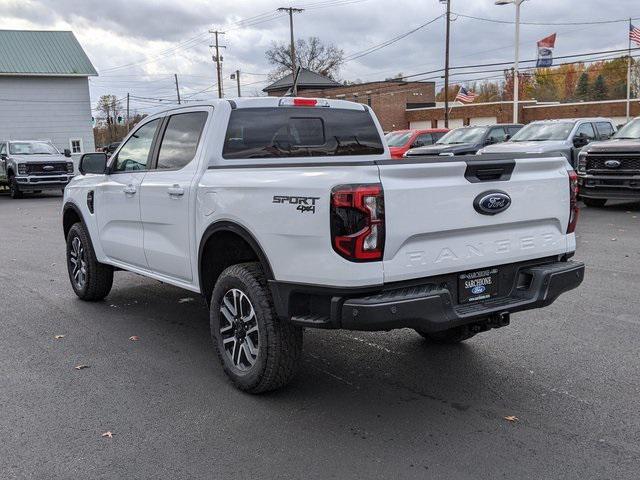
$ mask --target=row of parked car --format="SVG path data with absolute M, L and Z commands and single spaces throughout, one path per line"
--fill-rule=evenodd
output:
M 490 153 L 543 153 L 556 152 L 565 155 L 572 165 L 576 166 L 578 152 L 589 143 L 596 140 L 608 140 L 617 131 L 612 119 L 599 118 L 590 118 L 535 121 L 525 126 L 520 124 L 498 124 L 483 126 L 467 126 L 448 131 L 443 129 L 407 130 L 389 132 L 386 137 L 393 158 L 427 155 L 464 155 Z
M 525 126 L 518 124 L 496 124 L 484 126 L 467 126 L 448 131 L 443 129 L 406 130 L 390 132 L 385 136 L 393 158 L 414 157 L 437 155 L 449 156 L 495 154 L 562 154 L 578 172 L 581 197 L 588 206 L 604 206 L 607 199 L 640 200 L 640 118 L 631 121 L 618 131 L 613 121 L 607 118 L 586 118 L 534 121 Z

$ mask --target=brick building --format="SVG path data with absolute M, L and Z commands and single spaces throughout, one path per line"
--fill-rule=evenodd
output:
M 347 85 L 340 84 L 308 70 L 302 69 L 298 84 L 298 96 L 340 99 L 352 101 L 369 105 L 374 111 L 382 124 L 382 128 L 386 131 L 409 128 L 409 123 L 407 112 L 412 110 L 435 106 L 435 82 L 408 82 L 400 80 L 381 81 Z M 281 96 L 291 87 L 292 81 L 291 74 L 268 86 L 263 90 L 271 96 Z
M 581 102 L 564 103 L 538 102 L 533 100 L 519 102 L 519 123 L 526 123 L 537 120 L 588 117 L 603 117 L 610 118 L 618 125 L 626 123 L 626 100 L 589 101 Z M 466 125 L 485 125 L 493 123 L 512 123 L 513 102 L 500 102 L 475 103 L 463 105 L 456 102 L 450 109 L 449 122 L 449 128 L 454 128 Z M 440 103 L 433 107 L 408 109 L 406 113 L 407 122 L 411 128 L 444 127 L 444 108 Z M 631 117 L 640 116 L 640 104 L 639 100 L 632 100 L 631 105 Z
M 394 80 L 345 85 L 303 68 L 298 83 L 298 95 L 306 97 L 334 98 L 358 102 L 371 106 L 379 119 L 385 131 L 413 128 L 444 128 L 444 106 L 442 102 L 435 102 L 435 82 L 410 82 L 399 80 Z M 519 122 L 525 124 L 535 120 L 589 117 L 602 117 L 611 118 L 616 124 L 620 125 L 626 122 L 626 100 L 591 101 L 567 103 L 529 101 L 519 101 Z M 513 102 L 508 101 L 464 104 L 456 102 L 450 104 L 449 129 L 467 125 L 485 125 L 495 123 L 512 123 Z M 264 88 L 265 92 L 273 96 L 280 96 L 285 94 L 292 84 L 292 75 L 290 74 Z M 640 102 L 636 99 L 631 102 L 631 117 L 640 116 Z

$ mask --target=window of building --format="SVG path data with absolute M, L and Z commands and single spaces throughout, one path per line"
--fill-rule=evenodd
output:
M 82 139 L 71 139 L 69 140 L 70 150 L 72 154 L 79 154 L 83 152 L 83 144 Z

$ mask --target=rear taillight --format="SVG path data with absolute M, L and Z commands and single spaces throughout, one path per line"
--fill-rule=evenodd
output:
M 579 210 L 577 205 L 578 189 L 578 175 L 574 170 L 568 171 L 569 177 L 570 203 L 570 213 L 568 225 L 566 234 L 574 233 L 576 228 L 578 218 Z
M 378 261 L 383 259 L 385 232 L 384 207 L 384 196 L 381 184 L 357 184 L 355 185 L 343 185 L 333 188 L 331 196 L 331 228 L 332 246 L 337 253 L 348 260 L 356 262 Z

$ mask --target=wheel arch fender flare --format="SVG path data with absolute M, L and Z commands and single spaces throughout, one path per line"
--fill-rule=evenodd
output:
M 210 237 L 217 233 L 224 232 L 229 232 L 237 235 L 243 239 L 252 249 L 255 252 L 262 267 L 267 280 L 274 280 L 273 270 L 269 261 L 261 246 L 255 237 L 244 227 L 234 222 L 226 220 L 222 220 L 211 224 L 207 227 L 202 236 L 198 248 L 198 279 L 201 292 L 204 292 L 203 278 L 202 273 L 202 258 L 205 246 Z
M 62 213 L 63 221 L 63 231 L 66 241 L 66 236 L 69 230 L 73 224 L 69 225 L 67 224 L 66 220 L 68 212 L 72 211 L 78 217 L 80 221 L 86 229 L 86 223 L 83 215 L 81 210 L 73 201 L 68 201 L 64 204 Z

